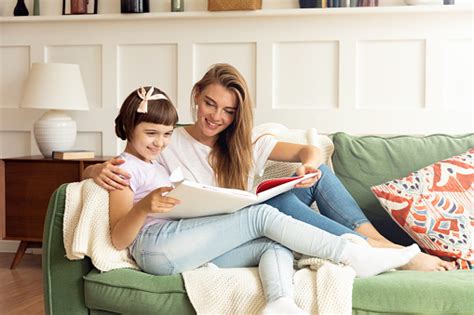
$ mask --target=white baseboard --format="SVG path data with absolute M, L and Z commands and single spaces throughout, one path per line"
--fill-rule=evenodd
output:
M 20 242 L 18 241 L 14 241 L 0 240 L 0 252 L 3 253 L 14 253 L 16 252 Z
M 0 253 L 15 253 L 17 250 L 20 242 L 18 241 L 14 241 L 0 240 Z M 28 253 L 37 254 L 41 254 L 43 249 L 39 248 L 30 248 L 25 252 Z

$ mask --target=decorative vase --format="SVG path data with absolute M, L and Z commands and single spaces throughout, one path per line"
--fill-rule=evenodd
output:
M 316 8 L 316 0 L 299 0 L 300 9 L 301 8 Z
M 174 12 L 180 12 L 184 11 L 184 0 L 172 0 L 171 3 L 171 11 Z
M 145 13 L 150 12 L 149 4 L 149 0 L 121 0 L 121 13 Z
M 18 0 L 13 12 L 14 16 L 28 16 L 29 14 L 29 12 L 25 4 L 24 0 Z
M 34 0 L 34 6 L 33 13 L 35 16 L 39 16 L 40 14 L 40 0 Z

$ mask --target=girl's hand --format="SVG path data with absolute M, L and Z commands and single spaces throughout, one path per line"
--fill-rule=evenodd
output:
M 316 173 L 317 175 L 313 177 L 307 179 L 295 185 L 295 188 L 308 188 L 312 186 L 320 179 L 321 175 L 321 174 L 320 170 L 311 165 L 307 164 L 305 164 L 301 166 L 296 170 L 296 175 L 299 176 L 311 173 Z
M 179 200 L 171 197 L 167 197 L 166 193 L 172 190 L 172 187 L 162 187 L 157 189 L 156 189 L 150 193 L 144 198 L 139 202 L 142 209 L 149 213 L 162 213 L 170 211 L 174 206 L 180 203 Z
M 93 166 L 90 173 L 90 177 L 99 185 L 109 191 L 117 190 L 121 190 L 125 188 L 129 185 L 130 174 L 124 170 L 118 167 L 126 161 L 119 158 L 115 158 L 110 160 L 103 163 L 99 164 Z

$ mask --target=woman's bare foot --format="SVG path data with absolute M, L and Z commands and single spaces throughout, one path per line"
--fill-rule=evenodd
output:
M 421 253 L 416 256 L 407 264 L 399 268 L 405 270 L 428 271 L 447 271 L 456 269 L 454 263 L 445 261 L 435 256 L 424 253 Z

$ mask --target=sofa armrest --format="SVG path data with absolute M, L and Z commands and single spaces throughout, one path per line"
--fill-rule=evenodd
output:
M 84 284 L 83 277 L 88 274 L 92 268 L 92 264 L 88 258 L 82 260 L 70 261 L 66 257 L 63 241 L 63 219 L 67 184 L 63 184 L 52 194 L 49 203 L 44 225 L 42 262 L 45 314 L 89 314 L 89 311 L 85 305 L 84 298 Z

